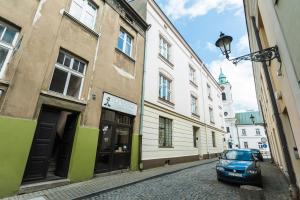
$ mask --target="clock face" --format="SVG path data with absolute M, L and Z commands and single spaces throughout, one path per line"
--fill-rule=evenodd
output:
M 224 112 L 224 116 L 227 116 L 228 114 L 228 112 Z
M 224 90 L 226 88 L 223 86 L 221 86 L 221 89 Z

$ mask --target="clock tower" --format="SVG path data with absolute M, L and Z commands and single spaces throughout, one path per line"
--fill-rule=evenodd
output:
M 230 83 L 224 74 L 221 68 L 219 78 L 218 77 L 219 82 L 218 82 L 222 90 L 222 94 L 223 112 L 225 120 L 226 132 L 227 132 L 225 138 L 229 149 L 234 148 L 238 148 L 238 143 L 239 145 L 238 139 L 237 132 L 235 124 L 236 121 L 235 114 L 233 107 L 232 88 L 232 87 Z

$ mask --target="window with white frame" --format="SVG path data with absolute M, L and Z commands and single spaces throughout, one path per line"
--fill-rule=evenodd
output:
M 97 12 L 97 8 L 91 1 L 87 0 L 72 0 L 70 8 L 69 13 L 74 17 L 87 26 L 92 29 L 94 29 L 96 20 Z
M 132 56 L 133 40 L 132 36 L 129 35 L 129 34 L 122 30 L 120 30 L 119 39 L 118 37 L 118 42 L 117 46 L 119 50 L 120 50 L 127 55 L 131 57 Z
M 248 142 L 244 142 L 244 147 L 245 149 L 250 148 L 248 146 Z
M 85 76 L 86 64 L 85 62 L 66 52 L 62 50 L 60 50 L 57 61 L 55 65 L 55 67 L 52 79 L 49 90 L 68 96 L 70 96 L 76 98 L 80 98 L 83 85 L 84 77 Z
M 163 75 L 161 73 L 160 75 L 159 92 L 159 98 L 160 98 L 167 101 L 171 101 L 171 85 L 172 81 Z
M 170 49 L 171 45 L 168 43 L 166 39 L 164 39 L 161 35 L 160 38 L 160 44 L 159 49 L 160 47 L 159 51 L 160 55 L 164 57 L 165 59 L 170 60 Z
M 1 21 L 0 22 L 0 78 L 3 73 L 8 62 L 12 54 L 16 41 L 18 34 L 19 31 L 15 28 Z
M 256 135 L 259 136 L 261 135 L 260 130 L 258 127 L 256 130 Z
M 242 129 L 242 135 L 245 136 L 246 136 L 246 129 Z
M 190 65 L 189 70 L 189 75 L 190 81 L 191 81 L 196 84 L 196 70 L 192 67 Z
M 192 114 L 196 114 L 197 116 L 198 112 L 198 108 L 197 99 L 195 96 L 191 95 L 191 110 Z
M 214 123 L 214 114 L 213 109 L 214 108 L 210 107 L 209 108 L 210 122 Z
M 207 90 L 208 98 L 212 99 L 211 88 L 211 86 L 207 84 Z

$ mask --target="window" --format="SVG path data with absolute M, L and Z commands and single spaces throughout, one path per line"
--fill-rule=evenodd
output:
M 256 130 L 256 134 L 257 136 L 261 135 L 260 131 L 261 130 L 257 128 Z
M 228 116 L 228 112 L 224 112 L 224 116 Z
M 191 108 L 192 114 L 198 114 L 198 109 L 197 98 L 195 96 L 191 95 Z
M 97 9 L 95 5 L 91 2 L 88 0 L 72 0 L 70 8 L 70 14 L 87 26 L 92 29 L 94 29 L 96 18 L 97 13 Z
M 211 99 L 212 99 L 211 89 L 210 85 L 207 85 L 207 90 L 208 98 Z
M 244 129 L 242 129 L 242 135 L 245 136 L 246 136 L 246 130 Z
M 129 34 L 121 30 L 119 35 L 118 42 L 118 49 L 120 50 L 127 55 L 131 57 L 132 55 L 133 39 Z
M 248 146 L 248 142 L 244 142 L 244 148 L 246 148 L 247 150 Z
M 190 66 L 189 69 L 189 75 L 190 81 L 191 81 L 196 84 L 196 70 Z
M 86 63 L 77 58 L 72 55 L 60 50 L 55 68 L 49 90 L 56 92 L 69 96 L 77 98 L 80 98 L 84 77 L 86 65 Z
M 222 92 L 222 100 L 226 101 L 224 100 L 226 100 L 226 96 L 225 92 Z
M 193 127 L 193 143 L 195 148 L 197 148 L 197 139 L 198 141 L 197 133 L 199 129 L 198 127 Z
M 214 123 L 214 119 L 213 108 L 209 107 L 209 108 L 210 122 Z
M 161 117 L 160 115 L 159 120 L 159 147 L 172 147 L 172 120 L 167 118 Z
M 263 143 L 262 142 L 258 142 L 258 145 L 259 149 L 263 149 Z
M 160 55 L 164 57 L 165 59 L 170 60 L 170 49 L 171 45 L 162 37 L 160 37 L 160 44 L 159 49 L 160 47 L 159 51 Z
M 18 31 L 16 28 L 12 27 L 9 25 L 0 21 L 0 74 L 2 74 L 3 73 L 7 63 L 8 63 L 10 57 L 11 57 L 18 33 Z
M 230 129 L 231 128 L 227 127 L 226 128 L 227 133 L 230 133 Z
M 212 132 L 212 141 L 213 147 L 216 147 L 216 143 L 215 132 Z
M 159 98 L 160 98 L 167 101 L 171 101 L 171 80 L 160 74 L 159 92 Z

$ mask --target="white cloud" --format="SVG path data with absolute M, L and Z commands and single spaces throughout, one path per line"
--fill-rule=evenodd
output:
M 210 63 L 209 67 L 211 72 L 217 81 L 220 72 L 220 68 L 222 68 L 223 72 L 232 86 L 232 92 L 235 112 L 242 112 L 248 110 L 256 110 L 258 109 L 254 82 L 251 62 L 247 61 L 248 62 L 241 62 L 236 66 L 232 64 L 232 63 L 225 59 L 216 60 Z
M 240 39 L 237 44 L 237 47 L 239 51 L 245 51 L 245 50 L 249 51 L 249 42 L 247 33 L 243 35 Z
M 194 17 L 205 15 L 210 11 L 214 10 L 220 13 L 228 9 L 235 9 L 239 10 L 242 9 L 243 5 L 243 1 L 241 0 L 167 0 L 167 3 L 165 7 L 166 13 L 173 18 L 176 19 L 186 16 L 193 18 Z
M 209 51 L 213 52 L 216 52 L 217 49 L 215 45 L 210 42 L 208 42 L 206 43 L 206 47 Z

